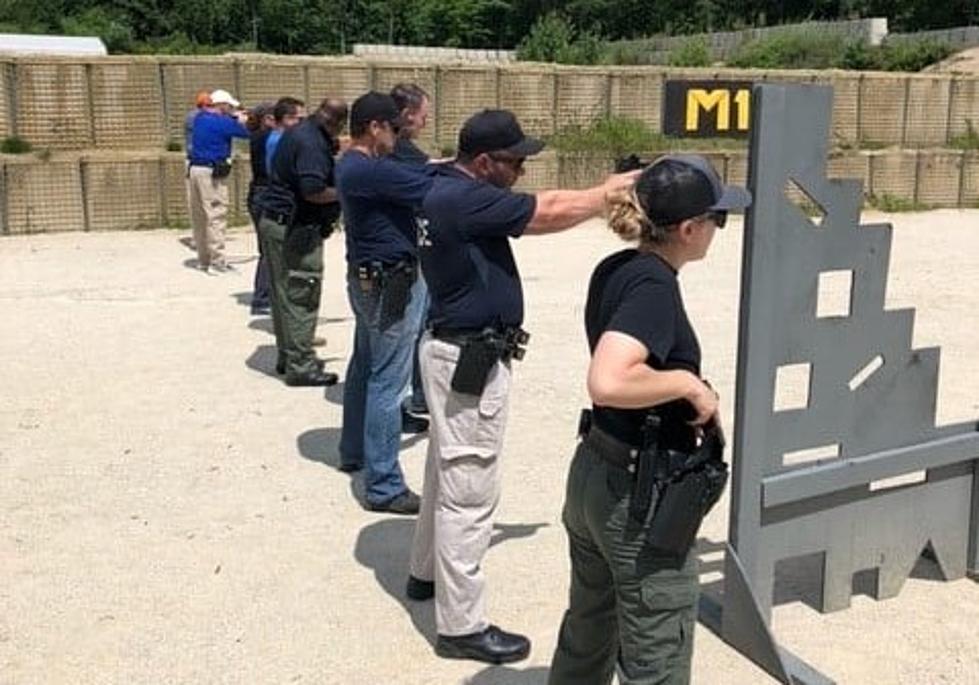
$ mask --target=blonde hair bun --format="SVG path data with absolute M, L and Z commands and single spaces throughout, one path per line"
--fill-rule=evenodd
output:
M 606 210 L 609 228 L 625 241 L 633 242 L 640 240 L 644 228 L 648 223 L 648 219 L 640 204 L 633 188 L 610 193 L 606 198 Z

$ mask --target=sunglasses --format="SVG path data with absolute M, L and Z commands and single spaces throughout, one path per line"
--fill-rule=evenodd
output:
M 727 220 L 728 215 L 728 211 L 715 211 L 706 213 L 705 218 L 711 221 L 719 228 L 724 228 Z
M 514 157 L 507 155 L 494 154 L 490 153 L 488 156 L 493 160 L 497 162 L 506 164 L 511 167 L 514 171 L 519 172 L 523 167 L 526 159 L 522 157 Z

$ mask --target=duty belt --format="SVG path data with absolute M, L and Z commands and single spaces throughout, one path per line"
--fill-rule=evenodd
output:
M 592 419 L 591 410 L 583 409 L 579 425 L 579 435 L 586 446 L 597 454 L 603 460 L 615 466 L 634 472 L 639 452 L 639 448 L 616 438 L 595 425 Z

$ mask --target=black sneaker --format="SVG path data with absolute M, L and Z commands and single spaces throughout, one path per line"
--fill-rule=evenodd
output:
M 422 580 L 417 578 L 410 574 L 406 586 L 406 596 L 410 599 L 416 601 L 426 601 L 432 599 L 435 593 L 434 582 Z
M 401 413 L 402 423 L 401 432 L 405 434 L 418 434 L 427 432 L 429 428 L 429 420 L 422 417 L 416 416 L 403 409 Z
M 461 659 L 468 659 L 495 664 L 509 663 L 521 660 L 527 657 L 530 651 L 530 640 L 524 636 L 506 632 L 492 625 L 482 632 L 461 636 L 450 636 L 438 635 L 435 650 L 436 654 L 444 658 Z
M 412 515 L 417 514 L 420 508 L 420 497 L 410 489 L 406 489 L 403 493 L 386 502 L 378 504 L 367 502 L 367 509 L 374 512 L 379 512 L 403 515 Z

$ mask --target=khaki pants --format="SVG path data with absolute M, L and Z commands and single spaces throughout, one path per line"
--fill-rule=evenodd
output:
M 421 507 L 415 530 L 410 571 L 416 578 L 435 581 L 436 632 L 449 636 L 466 635 L 484 630 L 488 625 L 485 615 L 485 580 L 481 563 L 489 545 L 500 488 L 499 462 L 507 416 L 511 371 L 508 365 L 499 362 L 493 370 L 480 398 L 451 391 L 450 383 L 459 355 L 459 346 L 433 339 L 427 332 L 420 342 L 419 359 L 431 420 Z
M 223 253 L 229 201 L 229 195 L 227 179 L 213 179 L 211 167 L 191 166 L 189 170 L 189 206 L 194 240 L 198 255 L 198 266 L 223 265 L 225 260 Z

